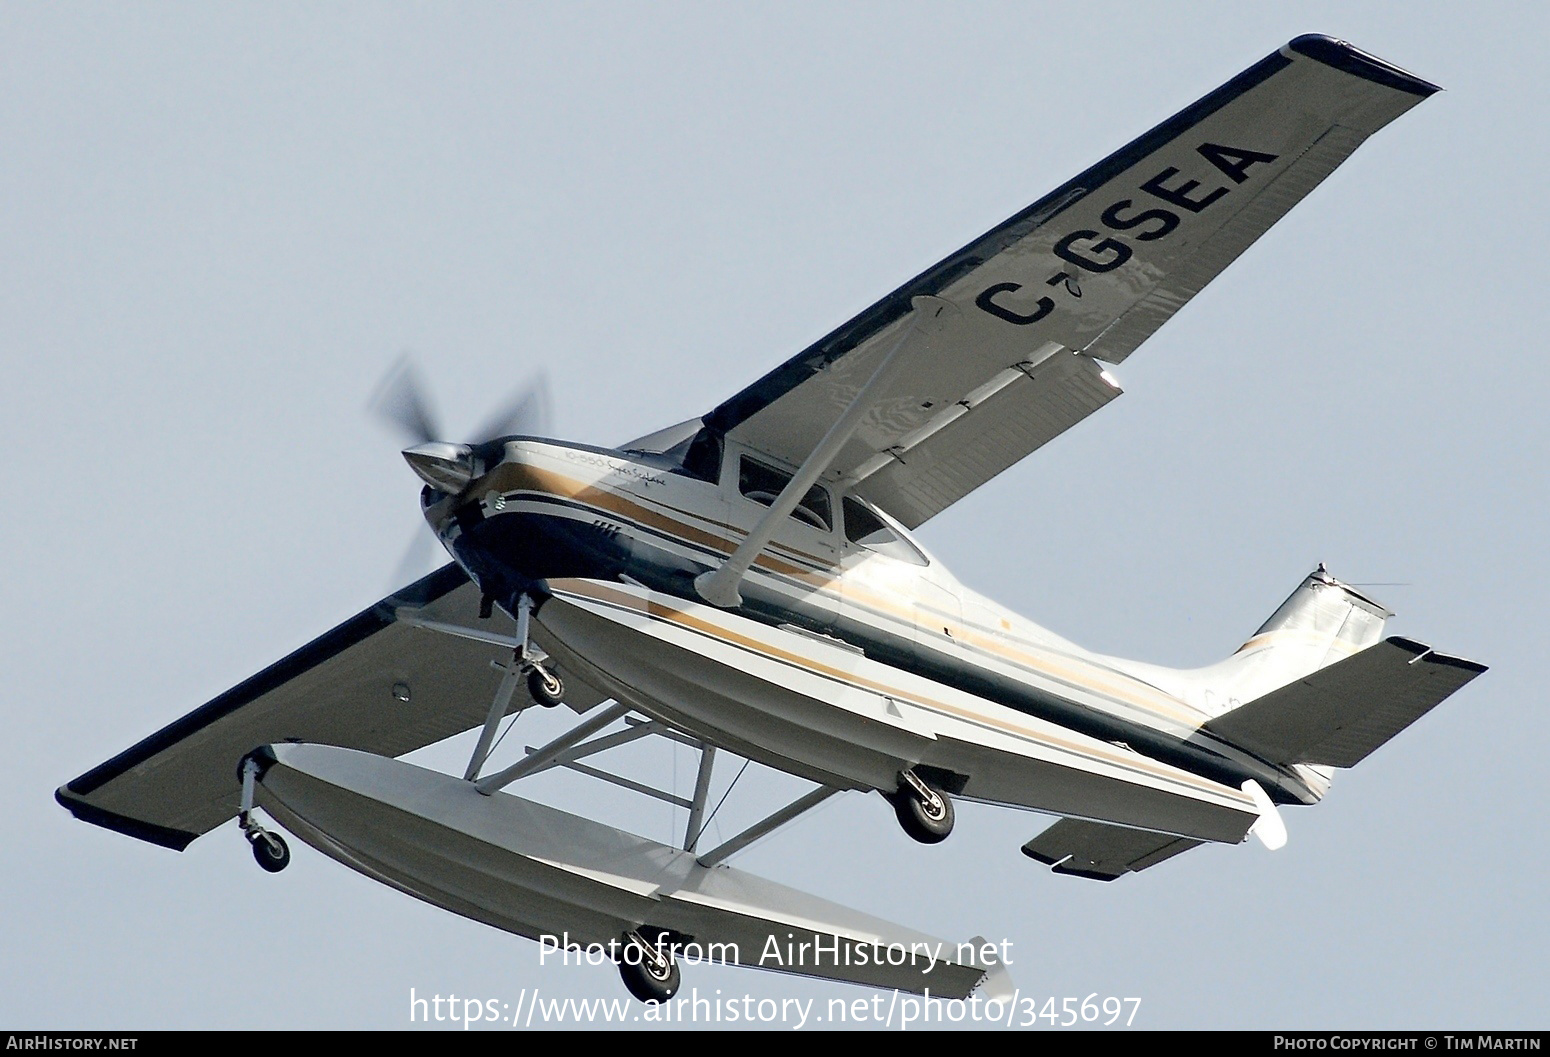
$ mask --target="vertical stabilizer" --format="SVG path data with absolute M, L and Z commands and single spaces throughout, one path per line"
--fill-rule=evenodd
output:
M 1331 577 L 1321 563 L 1233 656 L 1214 668 L 1220 679 L 1218 693 L 1237 702 L 1247 702 L 1371 646 L 1382 640 L 1386 619 L 1394 614 L 1350 586 Z

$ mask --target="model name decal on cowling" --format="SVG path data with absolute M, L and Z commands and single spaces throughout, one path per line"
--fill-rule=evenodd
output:
M 659 471 L 640 467 L 628 462 L 574 449 L 564 449 L 561 456 L 568 461 L 590 465 L 606 470 L 615 475 L 633 478 L 647 485 L 666 484 L 666 477 Z
M 1249 179 L 1251 167 L 1276 161 L 1277 155 L 1205 142 L 1195 151 L 1232 182 L 1230 186 L 1202 187 L 1201 181 L 1182 175 L 1177 167 L 1169 166 L 1142 183 L 1138 190 L 1172 208 L 1153 205 L 1152 201 L 1124 198 L 1110 204 L 1099 217 L 1108 230 L 1078 229 L 1057 240 L 1052 252 L 1070 267 L 1051 276 L 1045 285 L 1064 288 L 1073 298 L 1082 296 L 1078 279 L 1082 271 L 1098 274 L 1116 270 L 1132 258 L 1134 251 L 1127 238 L 1141 243 L 1165 239 L 1179 227 L 1183 215 L 1201 213 Z M 1023 284 L 1005 281 L 988 287 L 974 300 L 977 308 L 1015 325 L 1024 326 L 1038 322 L 1055 310 L 1054 298 L 1043 295 L 1030 304 L 1012 306 L 996 300 L 998 295 L 1017 292 Z M 1125 232 L 1127 237 L 1118 237 L 1111 232 Z

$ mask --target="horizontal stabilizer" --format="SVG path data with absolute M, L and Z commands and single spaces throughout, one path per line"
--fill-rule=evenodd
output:
M 1066 817 L 1023 846 L 1024 855 L 1053 867 L 1053 872 L 1110 882 L 1126 873 L 1143 870 L 1199 845 L 1202 841 L 1161 833 L 1075 819 Z
M 1393 636 L 1383 642 L 1301 678 L 1206 723 L 1203 729 L 1272 763 L 1352 767 L 1483 671 L 1485 665 L 1436 653 L 1423 644 Z

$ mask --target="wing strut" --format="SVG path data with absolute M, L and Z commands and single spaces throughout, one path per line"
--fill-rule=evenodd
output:
M 922 295 L 912 298 L 912 311 L 896 340 L 870 378 L 835 422 L 735 552 L 719 568 L 700 574 L 694 581 L 695 590 L 707 601 L 722 608 L 734 608 L 742 603 L 739 587 L 749 568 L 773 536 L 776 530 L 837 456 L 873 405 L 875 396 L 882 391 L 910 358 L 906 353 L 914 338 L 928 323 L 940 321 L 945 314 L 958 311 L 952 303 L 936 296 Z

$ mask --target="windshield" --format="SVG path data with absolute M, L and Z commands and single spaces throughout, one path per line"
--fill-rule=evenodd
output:
M 852 543 L 877 553 L 920 566 L 926 566 L 928 562 L 924 554 L 899 531 L 890 526 L 878 513 L 852 497 L 845 497 L 842 502 L 846 539 Z

